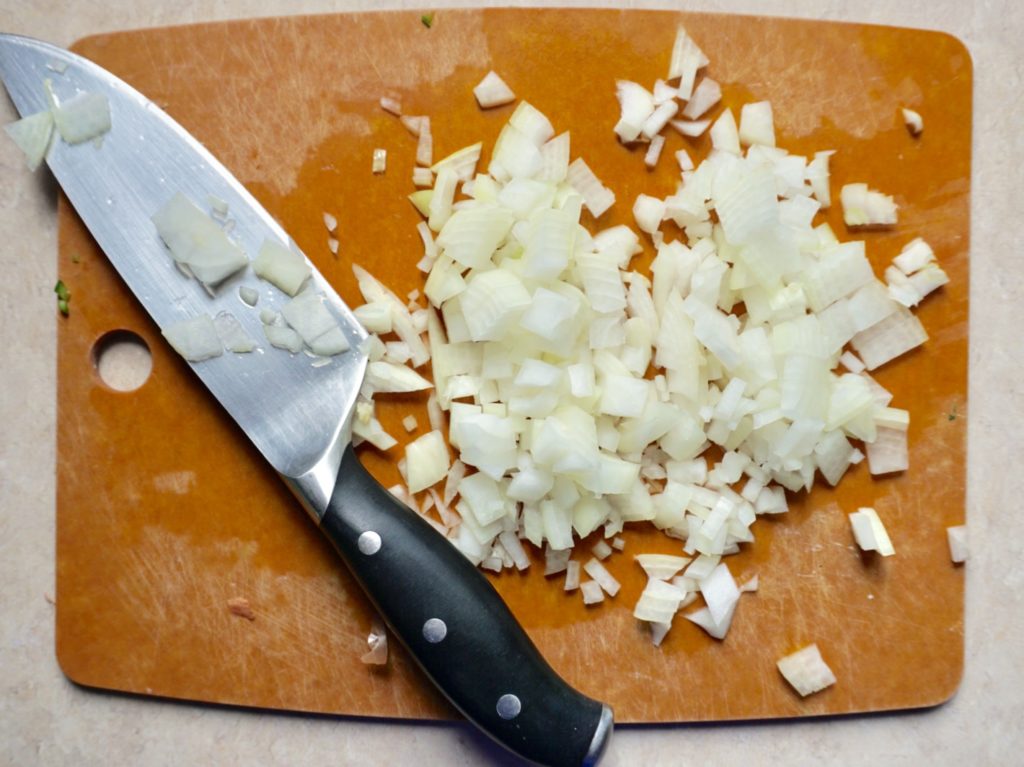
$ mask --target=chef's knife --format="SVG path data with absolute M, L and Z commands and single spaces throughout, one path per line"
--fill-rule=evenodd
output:
M 528 760 L 553 767 L 597 763 L 613 730 L 611 709 L 573 689 L 550 668 L 486 578 L 428 523 L 392 498 L 362 467 L 349 444 L 351 417 L 367 363 L 358 346 L 366 334 L 337 294 L 314 267 L 311 287 L 321 293 L 353 348 L 323 366 L 313 366 L 307 358 L 272 348 L 248 355 L 229 354 L 189 365 L 287 484 L 339 552 L 390 627 L 426 673 L 459 710 L 496 741 Z M 255 254 L 265 239 L 275 240 L 301 255 L 299 248 L 257 201 L 204 147 L 154 104 L 121 80 L 80 56 L 29 38 L 0 34 L 0 75 L 19 113 L 27 115 L 50 108 L 44 81 L 49 80 L 58 102 L 82 92 L 103 94 L 109 99 L 112 127 L 100 143 L 66 144 L 56 135 L 46 160 L 65 193 L 105 254 L 161 329 L 199 314 L 232 313 L 252 338 L 264 338 L 257 312 L 242 305 L 237 293 L 240 283 L 261 289 L 261 307 L 278 309 L 288 297 L 268 290 L 247 270 L 211 295 L 177 269 L 150 218 L 177 192 L 202 205 L 211 195 L 226 201 L 235 224 L 231 237 L 249 254 Z

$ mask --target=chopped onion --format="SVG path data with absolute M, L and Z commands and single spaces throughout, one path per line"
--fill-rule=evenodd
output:
M 564 586 L 564 591 L 572 591 L 580 588 L 580 563 L 576 560 L 569 560 L 566 567 L 566 574 Z M 600 594 L 600 587 L 598 586 L 598 594 Z
M 386 149 L 380 148 L 376 148 L 373 150 L 372 161 L 372 172 L 375 174 L 381 174 L 385 172 L 386 168 L 387 153 Z
M 259 293 L 256 289 L 246 286 L 239 286 L 239 295 L 242 301 L 249 306 L 253 307 L 257 304 L 259 297 Z
M 863 507 L 848 515 L 856 543 L 863 551 L 876 551 L 883 556 L 893 556 L 895 552 L 888 534 L 876 511 L 869 507 Z
M 229 351 L 236 353 L 248 353 L 256 349 L 256 344 L 245 331 L 236 317 L 228 312 L 219 312 L 214 319 L 214 324 L 223 347 Z
M 649 579 L 669 580 L 690 562 L 690 558 L 658 554 L 641 554 L 634 557 L 644 570 Z
M 788 683 L 803 697 L 807 696 L 835 684 L 836 679 L 832 671 L 824 661 L 816 644 L 811 644 L 798 651 L 777 660 L 777 667 Z
M 111 118 L 109 101 L 103 93 L 81 93 L 52 110 L 56 128 L 65 142 L 74 145 L 98 138 L 111 130 Z
M 417 122 L 418 128 L 417 136 L 418 140 L 416 154 L 416 164 L 420 166 L 429 167 L 433 164 L 433 142 L 429 117 L 420 117 Z
M 473 178 L 482 150 L 482 142 L 462 148 L 434 164 L 429 170 L 438 175 L 443 170 L 447 168 L 452 170 L 459 181 L 466 182 Z
M 725 109 L 711 127 L 710 135 L 713 147 L 717 150 L 735 155 L 741 154 L 740 137 L 733 113 L 730 109 Z
M 917 112 L 907 108 L 902 108 L 901 111 L 904 121 L 911 135 L 918 136 L 923 132 L 923 117 Z
M 437 483 L 447 475 L 450 465 L 448 450 L 441 431 L 432 431 L 407 444 L 406 451 L 407 482 L 410 493 L 417 493 Z
M 965 525 L 951 526 L 946 529 L 949 548 L 952 562 L 959 564 L 965 562 L 969 555 L 967 539 L 967 529 Z
M 742 105 L 739 129 L 739 141 L 745 145 L 761 145 L 771 147 L 775 147 L 775 136 L 771 103 L 766 101 Z
M 887 428 L 879 426 L 877 430 L 877 435 L 873 442 L 867 443 L 867 455 L 870 474 L 875 475 L 905 471 L 909 466 L 907 439 L 907 432 L 905 428 Z
M 515 100 L 515 94 L 496 72 L 490 71 L 484 77 L 478 85 L 473 88 L 473 93 L 480 107 L 486 109 L 507 104 Z
M 846 184 L 841 189 L 841 200 L 843 211 L 844 221 L 848 227 L 884 227 L 896 224 L 898 207 L 891 196 L 869 189 L 867 185 L 862 183 Z
M 253 264 L 253 270 L 257 276 L 270 282 L 290 296 L 296 296 L 312 272 L 312 268 L 301 255 L 271 240 L 265 240 Z
M 872 370 L 924 343 L 928 338 L 927 334 L 919 320 L 901 306 L 899 310 L 867 329 L 853 336 L 851 344 L 863 361 L 868 370 Z
M 184 266 L 205 286 L 213 288 L 249 263 L 245 253 L 231 241 L 213 219 L 180 193 L 176 193 L 152 218 L 158 233 L 167 246 L 176 262 Z
M 736 601 L 725 617 L 721 622 L 716 622 L 712 617 L 709 607 L 703 607 L 684 615 L 683 617 L 701 627 L 710 636 L 719 640 L 724 639 L 731 625 L 731 623 L 738 601 Z
M 569 165 L 567 173 L 567 181 L 583 197 L 584 203 L 594 217 L 598 218 L 615 202 L 615 195 L 611 190 L 604 186 L 582 159 L 580 157 Z
M 571 552 L 569 549 L 561 550 L 555 550 L 548 547 L 545 551 L 545 568 L 544 575 L 548 576 L 564 572 L 568 569 Z
M 647 584 L 634 608 L 633 615 L 636 619 L 658 624 L 670 624 L 681 602 L 685 596 L 685 592 L 673 585 L 662 580 L 652 579 Z
M 39 166 L 46 155 L 52 139 L 54 124 L 53 113 L 49 110 L 27 116 L 4 126 L 6 132 L 24 154 L 30 171 L 35 171 Z
M 714 80 L 708 77 L 704 77 L 697 86 L 682 113 L 687 120 L 695 120 L 699 118 L 721 100 L 722 93 L 720 85 Z
M 162 334 L 176 351 L 186 360 L 192 362 L 198 362 L 221 356 L 223 352 L 223 346 L 213 319 L 210 315 L 204 313 L 192 318 L 184 320 L 161 329 Z
M 578 589 L 580 564 L 570 558 L 573 544 L 604 528 L 585 569 L 591 579 L 583 587 L 588 605 L 618 591 L 618 583 L 598 561 L 625 544 L 617 536 L 626 522 L 648 521 L 684 543 L 692 558 L 638 559 L 653 580 L 636 608 L 657 642 L 664 638 L 677 610 L 703 595 L 706 606 L 685 616 L 719 639 L 729 630 L 741 592 L 756 590 L 756 576 L 739 587 L 721 559 L 752 540 L 756 516 L 788 511 L 787 491 L 809 490 L 819 474 L 832 485 L 865 456 L 853 440 L 864 441 L 872 471 L 906 466 L 907 411 L 888 407 L 891 396 L 863 373 L 923 342 L 923 329 L 906 309 L 949 279 L 918 243 L 877 281 L 862 241 L 841 242 L 827 224 L 814 225 L 815 216 L 830 204 L 830 150 L 806 158 L 777 148 L 770 103 L 744 105 L 738 127 L 733 112 L 723 109 L 711 130 L 712 151 L 699 165 L 683 150 L 678 153 L 682 183 L 665 199 L 641 194 L 632 206 L 638 229 L 649 234 L 656 253 L 650 275 L 630 271 L 631 258 L 642 251 L 637 234 L 623 225 L 592 233 L 580 220 L 583 206 L 597 218 L 615 199 L 581 158 L 570 164 L 570 138 L 533 107 L 521 101 L 499 135 L 486 170 L 477 168 L 483 145 L 469 146 L 438 163 L 419 175 L 424 188 L 409 197 L 426 220 L 419 224 L 427 310 L 394 296 L 369 275 L 356 271 L 366 304 L 356 315 L 372 332 L 396 332 L 398 342 L 369 337 L 363 345 L 372 365 L 361 396 L 371 397 L 382 365 L 420 365 L 430 357 L 436 390 L 427 402 L 432 431 L 446 435 L 458 455 L 441 492 L 430 495 L 450 539 L 472 562 L 498 572 L 530 563 L 522 540 L 545 549 L 546 571 L 566 573 L 566 590 Z M 681 88 L 658 81 L 652 93 L 639 83 L 618 82 L 620 142 L 651 141 L 644 160 L 654 166 L 664 147 L 663 126 L 683 108 L 675 128 L 693 137 L 706 131 L 722 88 L 706 76 L 693 88 L 706 59 L 683 32 L 672 64 Z M 356 437 L 386 449 L 392 445 L 365 399 L 358 404 Z M 861 205 L 869 221 L 883 208 L 865 187 Z M 417 459 L 405 458 L 400 469 L 411 487 L 417 487 Z M 703 452 L 715 443 L 723 456 L 710 470 Z M 667 218 L 683 232 L 678 241 L 660 226 Z M 430 124 L 405 121 L 421 138 Z
M 656 80 L 653 92 L 653 97 L 655 105 L 659 105 L 677 99 L 679 94 L 678 89 L 671 86 L 662 79 Z
M 583 567 L 584 571 L 610 596 L 614 597 L 618 592 L 620 588 L 620 584 L 597 559 L 591 558 Z
M 418 187 L 429 187 L 433 186 L 434 180 L 434 175 L 430 168 L 416 166 L 413 168 L 412 177 L 413 184 Z
M 686 150 L 679 150 L 674 154 L 681 169 L 683 171 L 693 170 L 694 166 L 693 162 Z
M 592 580 L 581 583 L 579 587 L 582 593 L 584 604 L 590 605 L 604 601 L 601 585 L 595 581 Z M 568 583 L 568 575 L 567 580 Z
M 698 120 L 673 120 L 669 123 L 671 127 L 684 136 L 691 138 L 695 138 L 704 134 L 711 125 L 711 120 L 707 119 L 700 119 Z
M 382 109 L 396 116 L 401 117 L 402 115 L 401 103 L 396 99 L 389 97 L 381 97 L 379 103 Z
M 690 100 L 697 71 L 708 64 L 709 60 L 687 33 L 682 25 L 679 24 L 672 52 L 668 76 L 669 81 L 679 78 L 678 97 L 683 100 Z
M 634 202 L 633 213 L 638 227 L 643 231 L 652 234 L 658 230 L 665 215 L 666 206 L 664 201 L 641 193 Z
M 656 107 L 651 115 L 645 121 L 642 127 L 642 135 L 646 140 L 651 140 L 657 136 L 678 110 L 678 103 L 671 101 L 662 104 Z
M 656 108 L 653 95 L 639 84 L 629 81 L 621 80 L 616 82 L 616 95 L 620 103 L 621 115 L 619 120 L 615 127 L 615 132 L 623 143 L 628 143 L 638 140 L 648 119 L 654 114 Z M 674 102 L 666 102 L 674 107 L 678 108 Z
M 429 118 L 425 116 L 417 116 L 403 115 L 399 118 L 402 123 L 413 136 L 419 137 L 425 126 L 429 133 Z M 422 165 L 424 164 L 429 166 L 430 163 L 418 163 Z
M 300 352 L 304 344 L 302 337 L 296 331 L 289 327 L 280 325 L 264 324 L 264 332 L 268 340 L 272 346 L 294 353 Z
M 656 167 L 661 155 L 664 146 L 665 140 L 664 136 L 659 134 L 652 137 L 651 142 L 645 156 L 644 161 L 646 166 L 651 169 Z
M 407 393 L 431 388 L 432 384 L 413 370 L 405 366 L 382 361 L 368 363 L 364 382 L 372 391 L 380 393 Z
M 599 541 L 591 548 L 592 552 L 597 559 L 602 560 L 606 559 L 612 554 L 612 548 L 604 541 Z

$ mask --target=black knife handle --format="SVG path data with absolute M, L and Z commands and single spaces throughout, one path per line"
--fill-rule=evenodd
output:
M 612 732 L 612 709 L 574 690 L 549 666 L 488 580 L 455 547 L 415 513 L 400 503 L 369 475 L 349 446 L 341 463 L 340 476 L 320 525 L 392 630 L 439 689 L 469 719 L 500 744 L 529 761 L 552 767 L 574 767 L 597 764 Z

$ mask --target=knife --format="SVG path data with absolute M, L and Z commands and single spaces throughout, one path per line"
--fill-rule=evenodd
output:
M 358 349 L 367 333 L 309 259 L 311 288 L 321 294 L 352 348 L 319 367 L 277 348 L 245 355 L 228 354 L 189 365 L 286 483 L 338 552 L 396 636 L 405 645 L 427 676 L 469 720 L 500 744 L 530 762 L 555 767 L 597 764 L 614 729 L 611 708 L 571 688 L 547 663 L 487 579 L 463 555 L 421 517 L 396 501 L 361 465 L 350 444 L 351 419 L 368 360 Z M 82 57 L 34 39 L 0 34 L 0 75 L 17 110 L 24 116 L 51 108 L 43 81 L 50 80 L 55 99 L 68 100 L 80 92 L 102 94 L 109 100 L 112 126 L 98 147 L 89 142 L 70 146 L 55 136 L 47 156 L 49 168 L 100 247 L 161 330 L 200 314 L 232 313 L 252 339 L 264 337 L 257 311 L 244 311 L 236 290 L 240 284 L 258 285 L 249 269 L 211 294 L 177 270 L 151 219 L 178 192 L 197 202 L 214 196 L 226 202 L 236 223 L 231 236 L 247 254 L 255 254 L 265 239 L 275 240 L 305 258 L 293 240 L 243 186 L 201 144 L 157 106 L 117 77 Z M 289 297 L 261 289 L 261 305 L 277 310 Z

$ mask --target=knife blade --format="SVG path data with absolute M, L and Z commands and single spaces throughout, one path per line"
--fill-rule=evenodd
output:
M 611 708 L 574 690 L 552 670 L 486 578 L 423 519 L 400 504 L 364 470 L 349 443 L 351 418 L 367 363 L 358 346 L 367 334 L 334 290 L 309 260 L 312 289 L 320 293 L 352 348 L 319 367 L 274 348 L 248 355 L 227 354 L 189 365 L 289 487 L 335 547 L 392 630 L 427 675 L 464 715 L 499 743 L 529 761 L 554 767 L 595 764 L 604 752 L 614 726 Z M 24 116 L 52 108 L 44 80 L 58 102 L 82 93 L 102 93 L 110 103 L 111 128 L 99 145 L 65 143 L 55 136 L 46 162 L 88 230 L 160 329 L 200 314 L 232 313 L 253 339 L 264 335 L 257 312 L 244 310 L 237 293 L 241 284 L 260 289 L 262 306 L 278 310 L 290 297 L 270 290 L 247 269 L 211 293 L 178 271 L 150 219 L 177 192 L 196 202 L 214 196 L 226 202 L 236 223 L 231 237 L 248 254 L 256 253 L 264 239 L 274 240 L 306 259 L 294 241 L 217 159 L 173 119 L 122 80 L 82 57 L 40 41 L 0 34 L 0 75 L 18 112 Z

